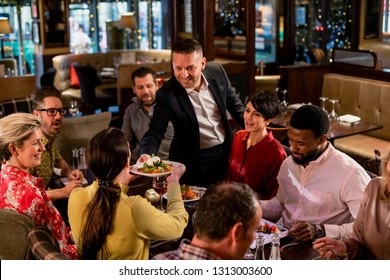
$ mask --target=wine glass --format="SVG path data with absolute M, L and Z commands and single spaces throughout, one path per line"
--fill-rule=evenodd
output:
M 333 103 L 332 104 L 332 111 L 328 114 L 329 124 L 331 126 L 335 125 L 336 123 L 337 125 L 338 119 L 338 115 L 335 110 L 335 104 L 339 101 L 336 99 L 329 99 L 329 102 Z
M 69 112 L 73 117 L 77 116 L 77 115 L 79 111 L 79 109 L 77 101 L 73 100 L 74 101 L 70 101 L 69 108 Z
M 325 111 L 327 115 L 328 113 L 326 109 L 325 106 L 326 101 L 330 98 L 326 97 L 319 97 L 319 98 L 321 101 L 321 107 L 324 111 L 324 113 Z
M 159 210 L 164 211 L 163 198 L 162 196 L 167 192 L 167 185 L 166 176 L 161 176 L 157 177 L 153 177 L 152 180 L 152 186 L 155 191 L 160 195 L 160 203 Z
M 280 102 L 281 112 L 283 115 L 286 114 L 288 107 L 288 101 L 287 103 L 286 98 L 287 90 L 283 89 L 285 90 L 280 90 L 280 93 L 281 91 L 283 98 L 282 96 L 282 101 Z
M 119 56 L 115 56 L 114 58 L 113 56 L 113 64 L 115 68 L 115 74 L 117 77 L 118 72 L 118 68 L 121 63 L 121 58 Z

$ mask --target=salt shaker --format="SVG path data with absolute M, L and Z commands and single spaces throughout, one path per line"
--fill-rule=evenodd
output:
M 256 239 L 256 247 L 255 256 L 255 260 L 265 260 L 264 249 L 264 236 L 261 234 L 257 234 Z
M 272 232 L 271 235 L 271 240 L 272 244 L 270 256 L 270 260 L 281 260 L 280 251 L 280 234 L 276 232 Z

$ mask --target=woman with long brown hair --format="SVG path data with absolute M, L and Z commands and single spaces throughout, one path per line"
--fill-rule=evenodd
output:
M 122 131 L 115 128 L 108 128 L 98 133 L 91 139 L 87 155 L 88 166 L 97 179 L 93 184 L 85 188 L 75 189 L 71 194 L 69 201 L 69 219 L 81 259 L 148 259 L 150 239 L 168 240 L 180 237 L 188 221 L 188 214 L 185 210 L 180 191 L 179 179 L 184 172 L 185 168 L 175 168 L 172 174 L 168 178 L 168 201 L 166 213 L 159 211 L 144 198 L 137 196 L 127 196 L 128 184 L 132 178 L 130 174 L 130 152 L 128 143 Z

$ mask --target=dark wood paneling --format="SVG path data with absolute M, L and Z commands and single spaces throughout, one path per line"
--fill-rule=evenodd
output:
M 323 79 L 323 74 L 330 72 L 330 64 L 312 64 L 310 65 L 299 65 L 283 66 L 279 67 L 281 78 L 279 85 L 280 88 L 289 90 L 286 96 L 286 98 L 289 104 L 300 103 L 311 103 L 316 105 L 320 105 L 320 101 L 319 98 L 321 95 Z

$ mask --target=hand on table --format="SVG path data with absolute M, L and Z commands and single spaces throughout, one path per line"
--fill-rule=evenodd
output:
M 302 241 L 306 241 L 313 240 L 315 237 L 316 229 L 315 225 L 308 222 L 299 221 L 292 225 L 288 232 L 288 235 L 292 235 L 295 236 L 296 240 Z
M 80 180 L 82 181 L 84 177 L 82 172 L 80 170 L 76 169 L 71 171 L 70 171 L 68 175 L 69 180 L 73 181 L 76 180 Z
M 313 242 L 313 249 L 317 250 L 322 259 L 345 259 L 347 256 L 346 248 L 344 242 L 327 237 L 323 237 L 318 239 Z

